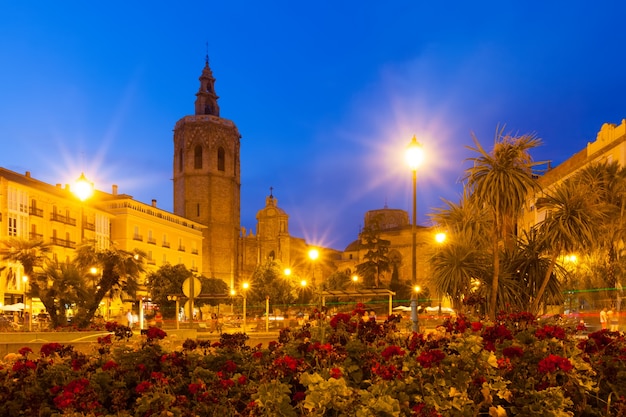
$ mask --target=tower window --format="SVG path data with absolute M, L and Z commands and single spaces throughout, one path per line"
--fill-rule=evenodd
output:
M 194 149 L 194 169 L 202 169 L 202 147 L 198 144 Z
M 179 166 L 179 171 L 182 172 L 183 168 L 183 150 L 181 149 L 180 148 L 178 156 L 179 162 L 178 160 Z
M 218 162 L 217 167 L 219 171 L 225 171 L 225 152 L 223 148 L 221 146 L 218 150 L 217 156 L 218 158 Z

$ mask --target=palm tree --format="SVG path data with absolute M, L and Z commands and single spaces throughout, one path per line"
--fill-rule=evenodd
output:
M 487 215 L 487 211 L 476 205 L 465 190 L 460 202 L 456 204 L 444 199 L 445 207 L 436 209 L 431 217 L 438 228 L 446 232 L 446 242 L 440 246 L 436 247 L 429 261 L 432 273 L 432 281 L 437 292 L 450 298 L 455 309 L 463 310 L 465 301 L 471 296 L 475 299 L 482 299 L 482 295 L 476 293 L 477 288 L 482 292 L 486 283 L 490 281 L 489 276 L 490 271 L 488 259 L 490 255 L 488 241 L 486 237 L 491 229 L 491 223 Z
M 28 240 L 20 238 L 10 238 L 0 242 L 0 257 L 5 261 L 17 262 L 21 264 L 24 269 L 25 275 L 32 277 L 35 267 L 42 267 L 45 260 L 47 260 L 47 256 L 50 251 L 50 245 L 45 243 L 41 240 Z
M 467 147 L 471 150 L 477 152 L 479 156 L 468 159 L 474 164 L 466 172 L 467 185 L 472 199 L 490 211 L 493 224 L 491 241 L 493 261 L 493 276 L 489 301 L 489 319 L 495 319 L 500 273 L 500 255 L 501 245 L 511 244 L 514 225 L 529 193 L 537 188 L 537 184 L 532 174 L 532 168 L 539 164 L 532 160 L 529 151 L 538 146 L 542 142 L 533 135 L 526 135 L 515 137 L 503 134 L 503 128 L 496 131 L 494 148 L 490 154 L 480 144 L 476 137 L 472 135 L 475 147 Z
M 100 303 L 105 296 L 114 297 L 124 293 L 134 296 L 138 286 L 138 279 L 144 271 L 144 264 L 145 254 L 137 249 L 131 252 L 110 247 L 104 250 L 97 250 L 94 244 L 86 244 L 78 247 L 76 253 L 75 260 L 78 266 L 86 270 L 92 267 L 96 267 L 102 272 L 94 289 L 94 296 L 86 306 L 83 314 L 77 320 L 77 326 L 83 328 L 88 326 L 99 307 Z
M 599 225 L 599 231 L 595 236 L 595 243 L 597 248 L 604 253 L 606 275 L 605 284 L 612 288 L 617 286 L 617 277 L 623 275 L 621 255 L 623 243 L 626 238 L 626 169 L 622 167 L 616 162 L 593 163 L 587 166 L 576 175 L 580 187 L 584 187 L 588 196 L 596 196 L 596 201 L 607 215 Z
M 85 284 L 84 276 L 84 272 L 71 263 L 48 262 L 44 268 L 42 273 L 38 274 L 33 284 L 38 288 L 39 297 L 50 317 L 50 324 L 52 328 L 67 325 L 67 306 L 76 305 L 79 311 L 82 309 L 82 305 L 88 301 L 90 296 Z
M 537 313 L 546 288 L 551 279 L 558 258 L 564 253 L 574 251 L 581 248 L 589 248 L 593 246 L 595 233 L 594 223 L 605 218 L 605 211 L 595 195 L 589 193 L 590 189 L 586 187 L 580 182 L 580 177 L 575 176 L 566 180 L 552 192 L 538 199 L 536 203 L 537 210 L 546 209 L 545 219 L 537 225 L 540 234 L 545 241 L 547 250 L 551 255 L 550 262 L 540 286 L 536 293 L 531 306 L 531 312 Z

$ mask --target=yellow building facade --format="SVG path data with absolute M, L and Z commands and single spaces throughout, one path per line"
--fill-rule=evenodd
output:
M 140 249 L 148 255 L 145 261 L 147 272 L 157 269 L 166 263 L 183 264 L 190 270 L 199 271 L 202 265 L 202 233 L 204 226 L 156 207 L 156 202 L 149 204 L 138 202 L 129 195 L 117 194 L 117 186 L 112 186 L 112 192 L 96 191 L 90 199 L 82 201 L 73 193 L 71 185 L 51 185 L 33 178 L 29 172 L 21 174 L 0 167 L 0 240 L 5 241 L 12 238 L 41 241 L 50 245 L 50 258 L 64 263 L 73 258 L 77 245 L 84 241 L 94 242 L 98 248 L 105 249 L 113 245 L 118 249 L 129 251 Z M 26 301 L 27 282 L 21 264 L 0 260 L 0 301 L 5 305 Z M 122 304 L 118 300 L 109 307 L 113 310 L 112 316 L 122 311 Z

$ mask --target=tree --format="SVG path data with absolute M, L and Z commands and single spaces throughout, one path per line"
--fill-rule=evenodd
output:
M 86 305 L 84 312 L 81 316 L 76 318 L 77 326 L 83 328 L 88 326 L 99 307 L 100 303 L 105 296 L 114 297 L 126 294 L 134 298 L 138 285 L 138 280 L 144 271 L 144 264 L 145 254 L 141 251 L 136 249 L 131 252 L 112 247 L 104 250 L 97 250 L 94 244 L 84 244 L 77 248 L 75 259 L 76 265 L 84 270 L 96 266 L 102 273 L 96 280 L 95 292 Z
M 67 312 L 68 306 L 73 306 L 76 310 L 74 314 L 74 318 L 80 318 L 89 304 L 94 294 L 93 288 L 88 288 L 85 278 L 85 271 L 80 269 L 73 263 L 60 263 L 53 261 L 46 264 L 41 273 L 36 273 L 32 284 L 37 288 L 37 292 L 41 301 L 44 305 L 50 317 L 50 324 L 53 329 L 62 326 L 67 326 L 68 322 Z
M 257 266 L 252 276 L 250 288 L 248 289 L 247 296 L 248 302 L 252 304 L 264 304 L 267 296 L 269 296 L 272 305 L 287 305 L 295 302 L 297 295 L 296 283 L 291 279 L 285 279 L 282 270 L 277 262 L 270 260 L 264 264 Z
M 367 226 L 363 229 L 360 235 L 361 246 L 368 250 L 364 256 L 365 261 L 357 265 L 357 274 L 362 277 L 366 286 L 370 286 L 381 287 L 381 274 L 390 271 L 390 261 L 388 257 L 389 249 L 391 242 L 380 237 L 381 233 L 379 220 L 378 216 Z
M 546 209 L 546 217 L 538 226 L 541 236 L 546 242 L 546 249 L 551 255 L 550 263 L 531 306 L 531 312 L 538 312 L 543 295 L 551 277 L 558 259 L 565 252 L 571 252 L 581 248 L 590 248 L 594 242 L 594 224 L 605 217 L 605 213 L 596 196 L 589 193 L 589 189 L 580 181 L 581 177 L 574 176 L 566 180 L 552 191 L 539 198 L 536 203 L 537 210 Z
M 193 273 L 182 264 L 173 265 L 166 263 L 156 270 L 147 274 L 146 279 L 146 286 L 150 294 L 151 300 L 155 303 L 160 306 L 165 317 L 170 318 L 175 316 L 175 301 L 169 300 L 167 296 L 178 295 L 182 295 L 182 286 L 185 280 L 193 276 Z
M 44 261 L 48 259 L 47 256 L 50 252 L 50 245 L 45 243 L 41 240 L 28 240 L 20 238 L 10 238 L 1 242 L 0 257 L 5 261 L 20 263 L 24 269 L 24 274 L 31 278 L 36 267 L 43 267 Z
M 467 148 L 480 155 L 468 159 L 473 165 L 466 170 L 465 177 L 471 198 L 476 200 L 476 204 L 485 207 L 490 213 L 493 225 L 491 240 L 493 262 L 493 272 L 489 302 L 489 318 L 493 320 L 496 312 L 500 273 L 500 255 L 501 245 L 510 244 L 514 226 L 526 199 L 530 192 L 535 190 L 538 186 L 532 174 L 532 167 L 538 165 L 531 158 L 529 151 L 538 146 L 542 142 L 533 135 L 526 135 L 515 137 L 503 134 L 503 129 L 496 129 L 494 149 L 489 153 L 483 148 L 476 137 L 472 135 L 475 146 Z

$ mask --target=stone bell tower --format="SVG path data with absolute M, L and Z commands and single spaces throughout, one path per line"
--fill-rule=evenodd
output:
M 220 111 L 214 87 L 215 80 L 207 56 L 205 66 L 199 79 L 200 84 L 195 103 L 195 115 L 182 117 L 176 124 L 174 130 L 174 159 L 173 163 L 174 213 L 207 226 L 203 235 L 203 261 L 202 274 L 207 277 L 220 278 L 232 287 L 238 274 L 237 267 L 238 238 L 240 231 L 240 135 L 236 126 L 232 121 L 220 117 Z

